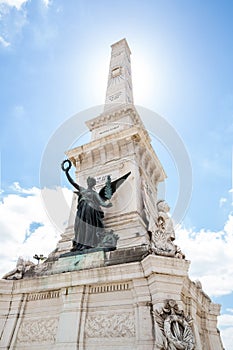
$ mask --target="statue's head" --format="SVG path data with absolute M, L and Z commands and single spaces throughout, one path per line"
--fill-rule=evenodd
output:
M 169 206 L 165 200 L 159 200 L 157 203 L 157 205 L 158 211 L 167 212 L 171 211 L 170 210 L 170 207 Z
M 87 179 L 87 183 L 88 187 L 92 187 L 91 188 L 95 186 L 96 185 L 96 181 L 95 178 L 91 177 L 88 177 Z

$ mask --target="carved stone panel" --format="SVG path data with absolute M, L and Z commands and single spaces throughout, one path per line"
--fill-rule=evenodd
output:
M 51 344 L 55 342 L 57 328 L 58 326 L 58 319 L 57 317 L 53 317 L 51 318 L 37 319 L 23 320 L 23 321 L 20 327 L 17 337 L 17 343 L 25 343 L 29 344 L 34 343 L 49 343 Z
M 126 313 L 114 313 L 108 314 L 110 313 L 103 314 L 89 315 L 86 322 L 85 332 L 85 336 L 89 338 L 131 338 L 135 336 L 135 327 L 134 314 L 130 312 Z

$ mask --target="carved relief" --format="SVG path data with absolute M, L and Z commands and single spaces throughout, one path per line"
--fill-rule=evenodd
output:
M 129 338 L 135 336 L 135 332 L 134 313 L 116 313 L 112 314 L 106 313 L 107 314 L 91 315 L 87 318 L 85 329 L 85 336 L 91 338 L 114 338 L 112 337 L 121 338 Z
M 122 67 L 120 66 L 116 66 L 118 67 L 114 67 L 111 72 L 112 79 L 113 78 L 114 78 L 122 74 Z
M 17 342 L 20 343 L 54 343 L 55 341 L 56 333 L 58 325 L 58 318 L 53 317 L 53 318 L 44 319 L 24 320 L 22 323 L 17 336 Z
M 179 310 L 177 303 L 173 300 L 167 300 L 163 308 L 154 312 L 155 332 L 155 339 L 159 341 L 164 350 L 191 350 L 195 349 L 195 342 L 193 333 L 191 328 L 192 320 L 190 316 L 185 317 L 183 310 Z
M 108 86 L 114 85 L 120 82 L 125 79 L 123 72 L 123 68 L 119 65 L 119 66 L 112 67 L 111 70 L 109 79 L 109 83 Z

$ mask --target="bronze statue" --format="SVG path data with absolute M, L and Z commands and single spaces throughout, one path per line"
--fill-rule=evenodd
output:
M 69 171 L 72 165 L 69 160 L 65 160 L 62 164 L 62 170 L 65 171 L 68 181 L 78 190 L 74 192 L 78 195 L 78 203 L 77 210 L 74 227 L 75 235 L 73 242 L 73 251 L 77 250 L 81 250 L 93 248 L 97 247 L 99 243 L 98 234 L 104 233 L 104 226 L 103 222 L 104 214 L 100 207 L 104 207 L 108 208 L 112 206 L 112 202 L 106 203 L 106 201 L 116 190 L 119 185 L 119 180 L 123 180 L 120 184 L 127 178 L 130 173 L 127 174 L 121 178 L 111 183 L 110 177 L 108 175 L 108 181 L 105 187 L 102 188 L 98 194 L 93 188 L 96 184 L 95 178 L 91 177 L 87 177 L 87 188 L 82 187 L 75 182 L 70 175 Z M 65 167 L 65 163 L 69 163 L 67 167 Z

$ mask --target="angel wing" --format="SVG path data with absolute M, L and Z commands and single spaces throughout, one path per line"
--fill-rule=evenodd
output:
M 116 191 L 121 185 L 128 177 L 131 173 L 132 172 L 128 172 L 128 173 L 117 179 L 115 181 L 109 182 L 109 177 L 106 184 L 106 185 L 100 189 L 99 194 L 101 198 L 105 201 L 109 199 L 109 194 L 113 195 Z

